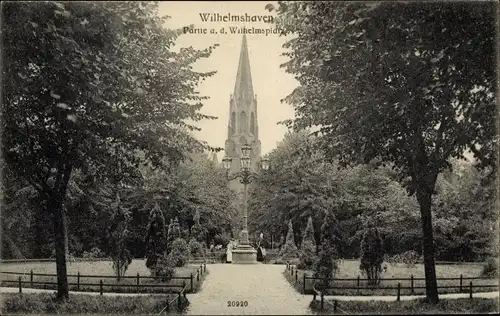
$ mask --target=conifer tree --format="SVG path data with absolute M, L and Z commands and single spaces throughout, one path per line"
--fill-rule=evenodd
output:
M 288 227 L 288 229 L 285 243 L 282 247 L 280 253 L 280 257 L 284 259 L 295 258 L 299 257 L 298 256 L 298 249 L 294 241 L 294 236 L 292 222 L 293 221 L 289 220 Z
M 321 278 L 321 285 L 327 286 L 334 277 L 338 270 L 339 249 L 338 245 L 340 244 L 340 233 L 338 227 L 338 222 L 331 211 L 327 211 L 325 215 L 324 222 L 321 228 L 321 248 L 318 259 L 315 264 L 314 271 L 315 269 L 315 277 Z
M 304 232 L 301 244 L 299 255 L 300 261 L 299 268 L 303 269 L 307 269 L 311 268 L 314 263 L 316 259 L 316 243 L 314 237 L 314 230 L 311 216 L 310 218 L 309 216 L 307 226 Z
M 194 223 L 192 227 L 191 228 L 191 239 L 195 239 L 196 241 L 201 242 L 201 243 L 205 241 L 205 233 L 200 223 L 200 214 L 199 210 L 197 210 L 193 218 Z
M 154 208 L 150 212 L 147 234 L 145 242 L 146 252 L 146 266 L 154 273 L 156 273 L 157 264 L 159 259 L 164 257 L 166 249 L 166 238 L 165 219 L 161 210 L 158 204 L 155 204 Z

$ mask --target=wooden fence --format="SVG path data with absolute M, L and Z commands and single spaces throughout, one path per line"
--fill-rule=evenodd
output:
M 119 278 L 124 280 L 135 279 L 134 284 L 104 283 L 104 279 L 116 279 L 116 276 L 104 275 L 83 275 L 78 272 L 76 275 L 67 274 L 68 278 L 76 278 L 76 283 L 68 283 L 68 286 L 74 286 L 78 292 L 84 286 L 92 288 L 98 287 L 99 291 L 89 291 L 92 292 L 98 292 L 103 295 L 105 287 L 128 288 L 135 288 L 135 292 L 139 293 L 143 289 L 173 289 L 177 293 L 186 292 L 193 293 L 195 284 L 200 282 L 201 278 L 206 272 L 206 264 L 201 264 L 195 273 L 191 273 L 190 276 L 174 276 L 168 281 L 175 280 L 181 280 L 183 284 L 144 284 L 140 280 L 161 280 L 163 277 L 149 276 L 141 276 L 138 272 L 136 276 L 123 276 Z M 14 275 L 18 276 L 17 280 L 2 280 L 2 286 L 7 283 L 7 286 L 19 288 L 19 293 L 22 293 L 22 288 L 35 288 L 35 285 L 52 286 L 57 287 L 57 282 L 36 281 L 34 277 L 49 277 L 56 278 L 57 274 L 34 273 L 32 269 L 29 273 L 2 271 L 1 274 L 6 275 Z M 80 279 L 99 279 L 98 283 L 81 282 Z M 23 280 L 23 276 L 29 276 L 29 280 Z
M 317 295 L 324 295 L 330 290 L 354 290 L 356 295 L 361 295 L 361 291 L 364 290 L 366 296 L 366 289 L 373 293 L 373 290 L 386 290 L 393 291 L 399 302 L 402 290 L 409 290 L 410 295 L 415 295 L 415 290 L 421 289 L 425 289 L 425 286 L 416 286 L 415 281 L 425 282 L 425 278 L 416 278 L 412 275 L 408 278 L 394 278 L 380 279 L 381 282 L 397 282 L 397 286 L 386 286 L 380 287 L 377 285 L 367 285 L 368 279 L 358 277 L 356 278 L 335 278 L 329 283 L 339 283 L 339 286 L 333 286 L 331 285 L 319 287 L 316 283 L 322 279 L 308 276 L 304 272 L 300 279 L 298 275 L 298 269 L 294 265 L 286 264 L 286 271 L 293 282 L 297 285 L 301 285 L 302 294 L 313 294 L 315 300 Z M 484 277 L 465 277 L 461 274 L 459 277 L 443 278 L 437 278 L 437 281 L 457 281 L 458 285 L 444 285 L 438 286 L 438 289 L 458 289 L 457 293 L 469 293 L 470 298 L 472 298 L 474 289 L 498 289 L 498 285 L 498 280 Z M 478 284 L 480 280 L 487 280 L 497 282 L 496 284 Z M 312 283 L 312 288 L 307 288 L 307 283 Z M 409 286 L 402 286 L 401 282 L 406 282 Z M 351 282 L 346 286 L 343 284 Z M 477 281 L 475 285 L 473 281 Z

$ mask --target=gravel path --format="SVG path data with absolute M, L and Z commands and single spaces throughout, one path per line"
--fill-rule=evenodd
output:
M 259 264 L 249 265 L 217 264 L 206 265 L 209 273 L 204 281 L 200 292 L 188 295 L 188 299 L 191 303 L 187 310 L 188 315 L 277 315 L 313 315 L 308 307 L 313 297 L 297 293 L 290 285 L 282 274 L 284 269 L 283 265 Z M 247 302 L 248 306 L 238 307 L 228 307 L 228 302 L 234 302 Z

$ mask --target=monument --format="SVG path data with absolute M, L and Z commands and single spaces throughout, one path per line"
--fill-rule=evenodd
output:
M 246 35 L 243 35 L 234 91 L 230 98 L 228 133 L 227 139 L 225 143 L 225 155 L 231 160 L 228 172 L 233 175 L 258 169 L 261 154 L 261 144 L 258 135 L 257 104 L 257 98 L 254 93 L 251 75 L 248 47 L 247 42 Z M 256 250 L 251 247 L 248 240 L 246 198 L 246 186 L 251 184 L 235 178 L 229 182 L 229 187 L 236 192 L 238 197 L 237 206 L 239 210 L 239 218 L 243 219 L 238 228 L 241 232 L 239 236 L 240 240 L 238 247 L 233 250 L 233 263 L 256 263 Z M 242 151 L 245 147 L 248 144 L 248 156 L 250 159 L 248 170 L 242 170 Z

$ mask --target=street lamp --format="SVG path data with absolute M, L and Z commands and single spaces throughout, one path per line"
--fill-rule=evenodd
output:
M 250 245 L 248 235 L 248 198 L 247 185 L 259 176 L 256 173 L 252 171 L 250 153 L 252 148 L 248 144 L 244 144 L 241 149 L 242 156 L 240 157 L 241 171 L 231 175 L 228 173 L 231 166 L 232 159 L 229 157 L 225 157 L 222 159 L 223 165 L 226 170 L 228 179 L 230 181 L 237 179 L 244 185 L 243 196 L 244 203 L 243 212 L 243 228 L 240 234 L 240 243 L 238 247 L 233 250 L 233 262 L 238 263 L 252 263 L 256 262 L 256 250 Z M 261 168 L 266 171 L 269 167 L 269 160 L 264 157 L 261 161 Z

